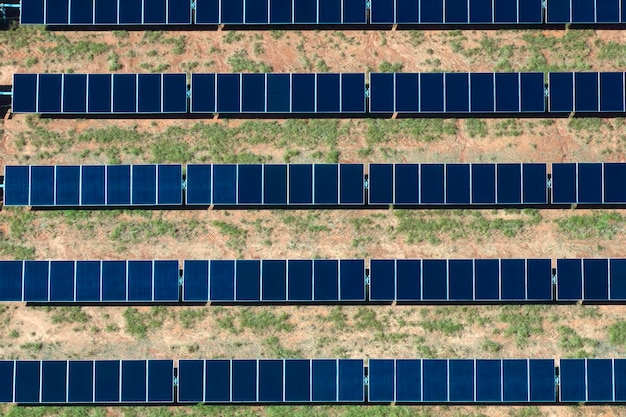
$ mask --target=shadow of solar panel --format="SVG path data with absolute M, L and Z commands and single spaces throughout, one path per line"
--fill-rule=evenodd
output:
M 588 300 L 592 300 L 605 301 L 609 299 L 609 276 L 608 259 L 583 259 L 583 299 Z
M 67 361 L 42 361 L 41 366 L 41 403 L 65 403 L 66 401 Z
M 550 105 L 549 110 L 552 112 L 570 112 L 574 111 L 574 73 L 554 72 L 549 74 L 549 101 Z
M 19 404 L 38 403 L 40 402 L 40 373 L 40 361 L 17 361 L 15 363 L 14 402 Z
M 54 183 L 55 177 L 54 175 L 55 171 L 53 166 L 32 166 L 30 174 L 30 197 L 29 201 L 31 206 L 50 206 L 54 205 Z
M 144 402 L 147 400 L 146 379 L 146 373 L 147 369 L 146 365 L 146 361 L 136 360 L 127 360 L 122 361 L 121 374 L 121 402 L 131 402 L 135 403 L 140 402 Z
M 445 181 L 444 164 L 420 164 L 420 177 L 421 181 L 420 186 L 420 204 L 445 204 Z
M 235 261 L 217 260 L 213 260 L 209 262 L 209 301 L 235 301 Z
M 309 260 L 287 260 L 287 292 L 289 301 L 313 301 L 313 261 Z
M 565 402 L 583 402 L 587 401 L 585 382 L 586 364 L 585 359 L 562 359 L 559 366 L 560 376 L 560 387 L 559 391 L 560 395 L 560 401 Z
M 313 301 L 339 301 L 339 268 L 338 261 L 334 260 L 313 260 Z
M 529 390 L 528 369 L 528 361 L 525 359 L 506 359 L 502 361 L 502 401 L 507 402 L 525 402 L 529 401 L 528 394 Z
M 261 300 L 266 301 L 287 301 L 287 265 L 285 260 L 262 260 L 262 271 L 263 275 L 262 279 Z
M 94 402 L 94 361 L 69 361 L 68 366 L 68 390 L 67 388 L 68 394 L 67 398 L 69 403 L 90 403 Z
M 370 262 L 370 274 L 369 295 L 369 299 L 373 301 L 392 301 L 396 299 L 396 261 L 391 259 L 372 259 Z
M 74 261 L 50 261 L 50 301 L 55 302 L 69 302 L 74 301 L 74 279 Z
M 263 203 L 267 205 L 286 205 L 288 200 L 287 199 L 287 165 L 263 165 Z
M 395 361 L 392 359 L 370 359 L 368 362 L 368 377 L 369 381 L 368 388 L 368 402 L 387 402 L 387 403 L 395 401 L 395 387 L 394 383 L 395 379 L 394 375 Z
M 522 300 L 526 299 L 526 260 L 522 259 L 501 259 L 500 263 L 501 283 L 501 300 Z
M 422 300 L 448 300 L 448 293 L 447 289 L 448 285 L 447 278 L 447 262 L 444 260 L 435 260 L 430 259 L 426 260 L 422 260 Z
M 127 262 L 123 261 L 103 261 L 101 266 L 102 270 L 102 301 L 112 302 L 128 300 L 127 291 Z
M 603 203 L 619 203 L 621 204 L 626 203 L 626 190 L 623 186 L 624 182 L 626 179 L 626 164 L 620 163 L 603 163 L 604 179 L 604 199 Z
M 474 384 L 474 360 L 469 359 L 452 359 L 448 361 L 449 381 L 449 402 L 473 402 L 475 389 Z M 480 381 L 477 381 L 477 385 L 480 385 Z
M 179 380 L 177 394 L 177 401 L 181 403 L 199 403 L 204 401 L 204 394 L 203 390 L 204 384 L 204 361 L 200 360 L 178 360 L 178 378 Z
M 183 301 L 209 301 L 209 276 L 208 261 L 194 260 L 185 260 L 183 274 L 184 274 L 183 287 Z
M 289 402 L 306 402 L 311 401 L 311 368 L 311 361 L 307 360 L 287 359 L 284 364 L 284 401 Z M 333 381 L 328 381 L 328 386 L 335 386 L 336 377 L 332 374 Z M 312 362 L 315 363 L 315 359 Z
M 27 166 L 5 166 L 4 189 L 4 200 L 3 202 L 5 206 L 25 206 L 29 205 L 30 192 L 30 168 Z
M 311 362 L 311 400 L 314 402 L 334 402 L 338 400 L 338 377 L 337 360 L 331 359 L 313 359 Z
M 255 260 L 237 260 L 235 270 L 236 278 L 235 285 L 236 289 L 235 294 L 235 300 L 240 301 L 260 301 L 261 297 L 260 291 L 261 275 L 261 261 Z

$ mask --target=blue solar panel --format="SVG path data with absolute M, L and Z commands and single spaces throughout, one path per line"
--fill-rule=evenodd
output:
M 313 266 L 314 273 L 313 280 L 314 284 L 313 291 L 313 299 L 316 301 L 334 301 L 339 299 L 339 290 L 338 286 L 339 282 L 339 273 L 338 264 L 336 261 L 328 260 L 315 260 Z
M 604 203 L 619 203 L 621 204 L 626 203 L 626 189 L 624 189 L 623 184 L 626 177 L 626 164 L 622 163 L 603 163 L 604 173 Z
M 514 359 L 512 360 L 504 360 L 502 366 L 502 379 L 503 383 L 502 390 L 502 401 L 507 402 L 525 402 L 529 401 L 529 384 L 528 361 L 524 359 Z
M 570 112 L 574 111 L 574 73 L 549 73 L 549 86 L 550 92 L 549 99 L 550 105 L 549 110 L 552 112 Z
M 287 266 L 286 261 L 278 260 L 264 260 L 262 265 L 263 271 L 263 278 L 261 292 L 261 299 L 265 301 L 287 301 Z
M 17 361 L 15 364 L 14 402 L 21 404 L 36 403 L 40 402 L 40 367 L 41 365 L 39 361 Z
M 624 73 L 620 72 L 601 72 L 599 75 L 599 90 L 600 106 L 599 110 L 602 112 L 623 112 L 625 108 L 624 97 Z M 602 4 L 609 4 L 608 0 L 607 2 L 599 2 L 598 7 Z
M 585 378 L 586 370 L 586 359 L 564 359 L 560 361 L 559 371 L 560 369 L 560 401 L 565 402 L 585 402 L 587 398 Z
M 461 301 L 474 299 L 474 266 L 472 260 L 448 260 L 448 299 Z
M 449 383 L 449 401 L 454 402 L 470 402 L 474 401 L 474 395 L 476 387 L 474 387 L 474 375 L 475 371 L 474 366 L 474 360 L 462 359 L 454 359 L 448 361 Z M 480 386 L 479 380 L 476 385 Z
M 583 277 L 582 260 L 578 259 L 557 259 L 557 300 L 578 300 L 582 299 L 583 293 Z
M 210 282 L 209 289 L 209 299 L 213 301 L 235 301 L 235 261 L 230 261 L 214 260 L 209 263 L 209 278 Z
M 475 296 L 477 300 L 497 300 L 501 298 L 500 271 L 500 261 L 496 259 L 476 259 L 474 262 L 475 284 Z
M 54 182 L 54 166 L 32 166 L 30 176 L 30 206 L 50 206 L 54 205 L 54 189 L 55 191 Z
M 552 301 L 553 297 L 552 290 L 552 271 L 551 260 L 547 259 L 528 259 L 526 262 L 526 298 L 529 300 L 533 300 Z
M 230 382 L 231 378 L 231 363 L 227 360 L 211 360 L 205 362 L 204 381 L 204 402 L 226 402 L 231 401 L 231 386 Z
M 448 383 L 447 360 L 437 359 L 427 359 L 422 361 L 422 400 L 425 402 L 444 402 L 448 401 Z
M 338 359 L 338 402 L 364 402 L 364 365 L 363 360 L 357 359 Z
M 423 300 L 444 300 L 448 299 L 447 264 L 446 260 L 422 260 L 422 296 Z
M 498 204 L 518 204 L 522 203 L 522 185 L 521 164 L 498 164 L 496 168 L 497 178 L 497 183 L 496 198 Z
M 583 259 L 583 299 L 588 300 L 608 300 L 609 294 L 608 259 Z
M 62 403 L 66 402 L 67 361 L 43 361 L 41 365 L 41 403 Z
M 369 176 L 368 180 L 369 184 L 369 204 L 392 204 L 394 200 L 393 192 L 394 188 L 393 178 L 394 180 L 393 169 L 393 164 L 369 164 Z
M 471 188 L 470 181 L 470 164 L 447 164 L 445 176 L 446 180 L 446 193 L 445 200 L 447 204 L 471 204 L 471 199 L 470 192 Z
M 284 366 L 284 400 L 287 402 L 306 402 L 311 401 L 311 388 L 312 370 L 309 360 L 286 360 Z M 333 378 L 333 380 L 328 382 L 329 387 L 334 387 L 332 391 L 336 393 L 336 378 Z M 315 368 L 315 360 L 313 365 Z
M 29 205 L 30 195 L 30 169 L 26 166 L 5 166 L 4 189 L 4 205 L 9 206 L 24 206 Z
M 471 164 L 471 175 L 472 181 L 471 185 L 472 195 L 471 194 L 472 203 L 477 204 L 496 204 L 496 180 L 495 165 L 491 164 Z
M 501 282 L 500 286 L 501 298 L 505 300 L 524 300 L 526 297 L 526 286 L 525 282 L 526 278 L 525 261 L 524 259 L 502 259 L 500 263 Z
M 231 368 L 232 376 L 231 382 L 232 402 L 253 402 L 257 401 L 257 360 L 236 360 L 231 362 Z
M 75 282 L 75 301 L 92 302 L 100 301 L 101 266 L 101 262 L 97 261 L 76 261 Z
M 622 359 L 613 359 L 614 378 L 614 382 L 615 386 L 614 393 L 614 400 L 622 402 L 626 401 L 626 360 Z
M 420 177 L 421 181 L 420 188 L 420 204 L 445 204 L 445 175 L 444 164 L 420 164 Z
M 285 388 L 283 385 L 283 360 L 260 360 L 258 366 L 258 379 L 259 383 L 258 394 L 258 400 L 261 402 L 279 402 L 283 401 L 283 395 Z
M 547 187 L 547 179 L 546 164 L 532 163 L 528 163 L 526 164 L 522 164 L 523 176 L 523 185 L 522 189 L 523 195 L 522 202 L 525 204 L 548 204 Z
M 94 377 L 94 363 L 91 361 L 69 361 L 68 368 L 68 403 L 89 403 L 94 402 Z
M 289 165 L 288 173 L 289 177 L 289 189 L 288 193 L 289 199 L 289 204 L 313 204 L 313 165 L 293 164 L 295 165 Z
M 48 295 L 49 261 L 25 261 L 23 271 L 24 281 L 23 300 L 29 302 L 44 302 L 48 301 L 49 293 Z
M 338 378 L 337 361 L 329 359 L 318 359 L 312 361 L 311 370 L 311 400 L 314 402 L 332 402 L 337 401 L 338 397 L 337 393 L 338 389 L 337 382 Z
M 260 291 L 261 273 L 261 261 L 255 260 L 238 260 L 236 263 L 236 284 L 235 300 L 240 301 L 260 301 L 261 297 Z
M 14 402 L 14 371 L 15 365 L 13 361 L 0 361 L 0 403 L 7 403 Z
M 263 200 L 265 204 L 272 205 L 287 205 L 287 165 L 264 165 L 263 178 L 264 187 L 263 188 Z
M 0 261 L 0 301 L 23 301 L 23 261 Z
M 127 300 L 127 276 L 127 264 L 123 261 L 102 261 L 102 301 L 114 302 L 115 301 L 123 301 Z
M 317 164 L 313 166 L 314 186 L 313 200 L 315 204 L 334 205 L 338 204 L 338 190 L 339 186 L 338 181 L 338 165 L 334 164 Z
M 573 163 L 558 163 L 552 164 L 552 203 L 557 204 L 573 204 L 577 202 L 577 164 Z
M 371 359 L 368 363 L 368 375 L 369 379 L 368 390 L 368 402 L 391 402 L 395 401 L 395 387 L 394 383 L 395 379 L 394 372 L 394 360 L 390 359 Z
M 180 360 L 178 363 L 178 375 L 179 379 L 177 401 L 181 403 L 189 402 L 196 403 L 202 402 L 204 399 L 203 387 L 204 367 L 204 361 L 200 360 Z
M 576 112 L 597 112 L 599 109 L 599 73 L 574 73 L 575 93 L 575 100 L 574 107 Z M 581 0 L 572 0 L 576 2 Z
M 289 301 L 313 301 L 313 261 L 301 260 L 289 260 L 287 263 L 287 270 L 288 274 L 287 285 L 288 290 L 287 295 Z
M 611 259 L 609 262 L 610 269 L 609 274 L 610 279 L 609 288 L 610 288 L 609 297 L 612 300 L 626 300 L 626 259 Z
M 363 182 L 364 178 L 364 169 L 362 164 L 339 164 L 339 204 L 356 204 L 361 205 L 365 203 L 364 188 Z

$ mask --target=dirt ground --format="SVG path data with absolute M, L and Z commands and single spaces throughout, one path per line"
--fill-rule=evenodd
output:
M 624 357 L 626 337 L 611 336 L 623 321 L 626 306 L 561 305 L 557 306 L 393 306 L 176 307 L 127 309 L 123 307 L 39 308 L 8 304 L 0 309 L 0 359 L 210 358 L 321 357 L 430 357 L 497 358 Z M 592 212 L 587 210 L 401 212 L 396 210 L 340 211 L 179 211 L 53 212 L 4 209 L 0 214 L 0 257 L 5 259 L 30 257 L 38 259 L 122 259 L 343 258 L 624 257 L 626 210 Z M 267 161 L 317 162 L 332 159 L 342 162 L 502 162 L 625 161 L 626 132 L 623 119 L 367 120 L 317 121 L 261 120 L 127 120 L 41 119 L 19 115 L 4 120 L 0 140 L 0 166 L 19 163 L 65 164 L 96 163 Z M 418 31 L 116 32 L 55 32 L 24 28 L 0 33 L 0 84 L 10 84 L 14 72 L 136 72 L 321 71 L 362 72 L 393 69 L 402 71 L 619 70 L 626 66 L 626 33 L 622 31 Z M 539 407 L 537 411 L 510 407 L 429 407 L 427 415 L 626 416 L 622 407 Z M 124 409 L 109 408 L 106 415 L 121 416 Z M 425 415 L 422 408 L 411 408 L 412 415 Z

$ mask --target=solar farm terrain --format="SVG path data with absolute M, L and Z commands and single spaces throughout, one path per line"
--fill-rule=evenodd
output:
M 534 304 L 444 303 L 437 305 L 390 305 L 398 289 L 381 291 L 380 305 L 358 303 L 362 294 L 331 297 L 313 305 L 190 305 L 46 306 L 0 304 L 0 360 L 150 360 L 155 362 L 102 362 L 114 376 L 135 375 L 170 374 L 170 358 L 193 380 L 205 366 L 222 367 L 269 370 L 330 366 L 329 376 L 345 364 L 346 375 L 360 363 L 245 362 L 252 358 L 393 358 L 397 361 L 370 362 L 370 390 L 377 375 L 408 369 L 418 373 L 443 366 L 468 380 L 481 371 L 484 378 L 515 367 L 520 375 L 551 367 L 551 363 L 433 361 L 448 358 L 515 359 L 561 359 L 561 375 L 610 375 L 623 367 L 622 362 L 564 361 L 568 358 L 620 358 L 626 356 L 626 305 L 575 303 L 582 296 L 575 291 L 555 294 L 563 302 Z M 285 210 L 269 207 L 181 210 L 37 210 L 4 206 L 0 215 L 0 259 L 5 260 L 170 260 L 191 272 L 190 260 L 366 260 L 370 268 L 374 259 L 528 259 L 551 260 L 555 269 L 580 270 L 579 264 L 556 261 L 562 258 L 624 258 L 626 211 L 620 208 L 533 208 L 388 210 L 386 199 L 373 209 Z M 499 163 L 625 162 L 626 140 L 623 118 L 566 118 L 554 118 L 399 118 L 394 120 L 358 118 L 273 119 L 193 117 L 51 118 L 19 114 L 1 121 L 0 166 L 12 165 L 238 164 Z M 354 72 L 500 72 L 623 71 L 626 64 L 626 38 L 620 30 L 553 29 L 381 31 L 377 29 L 270 30 L 142 31 L 54 31 L 18 25 L 0 33 L 0 84 L 12 85 L 13 73 L 101 73 Z M 0 415 L 11 416 L 295 416 L 557 416 L 626 415 L 620 405 L 575 406 L 576 401 L 608 400 L 563 384 L 560 398 L 569 405 L 505 406 L 307 406 L 23 407 L 0 404 Z M 182 301 L 238 301 L 211 292 L 208 284 Z M 162 297 L 154 292 L 119 301 L 179 300 L 172 290 Z M 147 398 L 170 400 L 168 388 L 157 384 L 147 389 Z M 208 400 L 194 391 L 178 392 L 180 402 Z M 370 400 L 387 403 L 395 399 L 383 386 Z M 129 392 L 108 401 L 135 402 L 144 399 Z M 487 388 L 477 396 L 487 402 L 495 398 Z M 234 359 L 243 361 L 201 363 L 199 359 Z M 199 276 L 210 267 L 204 263 L 195 265 Z M 353 400 L 347 387 L 337 398 Z M 549 402 L 538 388 L 535 399 Z M 424 358 L 423 362 L 400 362 L 409 358 Z M 80 300 L 75 292 L 62 300 Z M 22 368 L 37 376 L 32 364 Z

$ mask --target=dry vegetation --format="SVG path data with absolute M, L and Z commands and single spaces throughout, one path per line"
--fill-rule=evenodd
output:
M 278 307 L 30 308 L 7 304 L 0 307 L 0 355 L 1 359 L 287 357 L 610 357 L 626 355 L 626 306 L 474 306 Z M 176 212 L 142 211 L 75 211 L 53 212 L 4 209 L 0 216 L 0 257 L 8 259 L 117 259 L 427 257 L 623 257 L 626 240 L 626 211 L 507 210 L 489 211 L 198 211 Z M 623 119 L 462 119 L 228 121 L 192 120 L 57 120 L 18 116 L 3 121 L 0 143 L 0 165 L 17 163 L 262 162 L 331 162 L 624 161 L 626 134 Z M 311 71 L 407 71 L 614 70 L 626 65 L 626 35 L 621 31 L 431 31 L 363 32 L 359 31 L 175 32 L 50 32 L 39 29 L 17 28 L 0 34 L 0 82 L 8 84 L 14 72 Z M 512 417 L 626 415 L 620 407 L 340 407 L 36 408 L 0 407 L 0 415 L 15 417 L 38 416 L 265 416 L 270 417 L 377 416 L 508 416 Z

